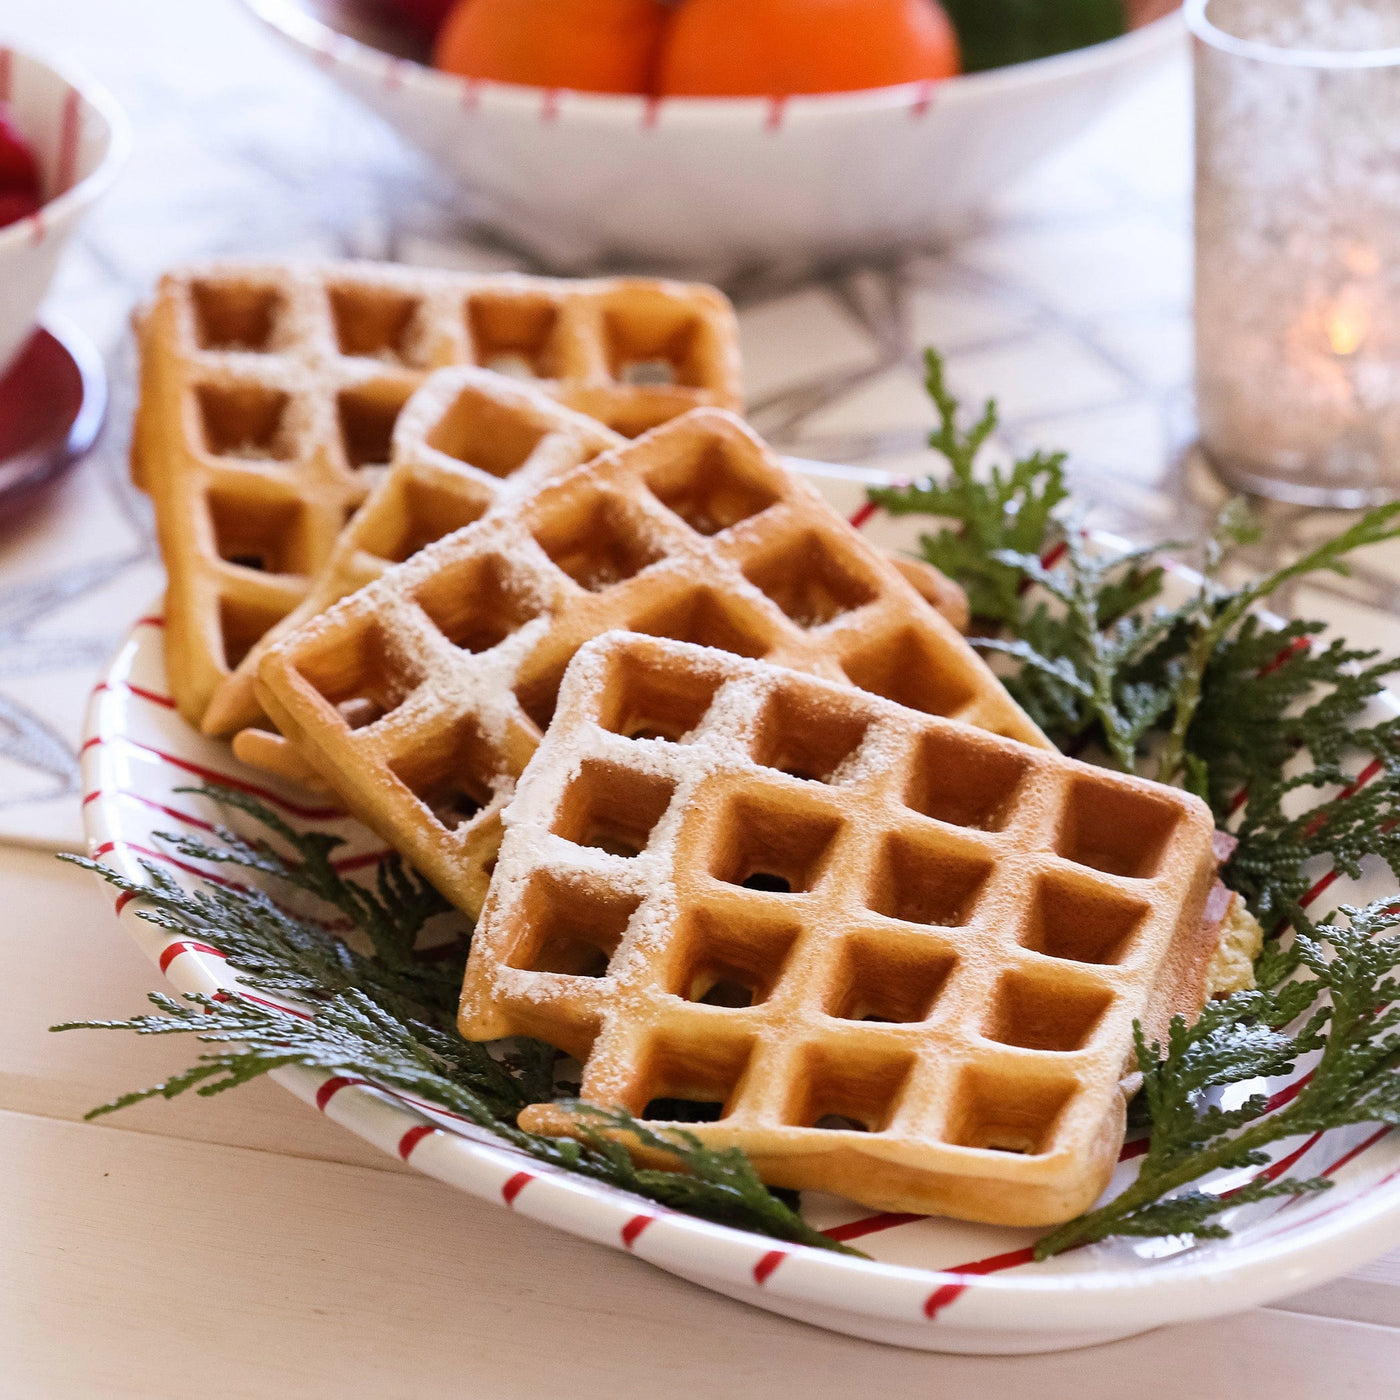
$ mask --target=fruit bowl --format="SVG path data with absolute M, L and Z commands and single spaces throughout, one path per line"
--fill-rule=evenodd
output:
M 364 20 L 365 8 L 340 0 L 243 0 L 251 11 L 471 191 L 473 212 L 552 266 L 567 270 L 615 257 L 716 272 L 756 260 L 819 260 L 925 243 L 955 232 L 997 189 L 1072 137 L 1181 40 L 1179 16 L 1160 0 L 1130 4 L 1138 25 L 1118 39 L 1049 58 L 932 83 L 783 99 L 614 96 L 482 82 L 445 74 L 416 61 L 392 33 Z

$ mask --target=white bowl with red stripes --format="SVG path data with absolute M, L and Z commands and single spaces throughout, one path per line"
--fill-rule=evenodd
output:
M 322 0 L 244 0 L 251 11 L 474 194 L 471 210 L 552 265 L 575 268 L 614 255 L 711 270 L 758 260 L 813 260 L 930 242 L 955 229 L 998 188 L 1084 129 L 1111 101 L 1182 40 L 1174 0 L 1129 0 L 1139 26 L 1119 39 L 1050 58 L 932 83 L 778 100 L 614 96 L 470 81 L 441 72 L 355 38 L 355 8 Z
M 35 327 L 37 311 L 51 283 L 65 245 L 86 213 L 114 180 L 126 158 L 130 143 L 128 124 L 112 98 L 88 81 L 75 79 L 50 62 L 0 44 L 0 100 L 7 104 L 19 131 L 35 152 L 42 178 L 45 202 L 38 212 L 0 230 L 0 375 Z
M 645 1201 L 541 1165 L 431 1106 L 348 1077 L 288 1067 L 274 1076 L 295 1095 L 374 1144 L 455 1187 L 762 1308 L 858 1337 L 933 1351 L 1015 1353 L 1078 1347 L 1159 1326 L 1242 1310 L 1326 1281 L 1400 1245 L 1400 1132 L 1369 1124 L 1285 1142 L 1271 1150 L 1271 1164 L 1210 1178 L 1208 1189 L 1224 1192 L 1259 1174 L 1331 1177 L 1335 1187 L 1322 1195 L 1237 1208 L 1227 1218 L 1233 1236 L 1223 1241 L 1110 1241 L 1037 1264 L 1029 1256 L 1036 1232 L 868 1211 L 832 1197 L 803 1197 L 807 1219 L 870 1254 L 870 1262 L 774 1241 L 671 1212 Z M 148 879 L 142 861 L 155 861 L 190 883 L 202 876 L 198 864 L 174 859 L 155 833 L 193 829 L 230 817 L 180 789 L 207 778 L 259 792 L 295 825 L 346 835 L 342 861 L 349 869 L 372 863 L 381 843 L 326 804 L 296 790 L 276 788 L 180 720 L 168 698 L 159 612 L 138 621 L 91 699 L 82 758 L 87 828 L 91 854 L 139 883 Z M 212 993 L 234 984 L 226 963 L 208 946 L 173 938 L 137 916 L 141 903 L 123 897 L 116 902 L 121 923 L 181 991 Z M 858 510 L 864 487 L 852 475 L 818 477 L 823 490 L 884 546 L 913 548 L 920 524 Z M 1320 868 L 1312 897 L 1317 910 L 1381 897 L 1384 885 L 1336 880 Z M 1255 1086 L 1285 1103 L 1309 1070 L 1305 1061 L 1292 1077 Z M 1129 1141 L 1111 1191 L 1128 1183 L 1145 1143 Z M 1376 702 L 1377 718 L 1400 714 L 1400 704 L 1387 695 Z M 444 1237 L 458 1225 L 444 1217 Z

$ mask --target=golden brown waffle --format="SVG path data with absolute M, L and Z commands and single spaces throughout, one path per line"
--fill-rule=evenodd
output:
M 257 695 L 278 727 L 353 810 L 469 914 L 480 909 L 499 838 L 499 812 L 548 725 L 563 672 L 581 644 L 615 627 L 695 642 L 841 679 L 915 707 L 1041 745 L 1047 743 L 964 639 L 899 572 L 733 415 L 703 408 L 572 472 L 428 548 L 268 649 L 258 670 Z
M 1000 1224 L 1050 1225 L 1086 1210 L 1105 1187 L 1122 1144 L 1133 1019 L 1160 1037 L 1173 1014 L 1198 1015 L 1219 927 L 1201 921 L 1216 869 L 1210 811 L 1195 797 L 892 705 L 851 688 L 709 650 L 615 632 L 582 648 L 566 676 L 555 717 L 511 804 L 489 898 L 472 940 L 459 1024 L 469 1039 L 536 1036 L 581 1060 L 583 1100 L 691 1129 L 710 1146 L 743 1148 L 770 1185 L 835 1192 L 877 1209 L 939 1213 Z M 551 1104 L 524 1110 L 521 1127 L 552 1134 L 576 1130 L 579 1119 Z
M 699 404 L 739 405 L 738 351 L 732 308 L 714 289 L 666 282 L 611 280 L 582 282 L 459 274 L 366 264 L 221 263 L 168 274 L 140 322 L 143 384 L 133 443 L 133 475 L 152 496 L 170 583 L 167 605 L 167 660 L 173 692 L 186 719 L 198 724 L 217 685 L 270 626 L 296 606 L 388 456 L 396 415 L 429 370 L 449 364 L 475 364 L 531 379 L 561 401 L 630 436 Z
M 625 441 L 597 421 L 563 407 L 534 388 L 485 370 L 459 367 L 434 372 L 411 398 L 398 418 L 392 444 L 392 466 L 334 543 L 329 557 L 296 608 L 267 631 L 214 693 L 203 719 L 204 732 L 217 734 L 261 723 L 263 715 L 252 686 L 256 667 L 269 644 L 437 540 L 477 520 L 504 501 L 525 495 L 545 481 Z M 246 752 L 268 741 L 261 735 L 237 745 Z

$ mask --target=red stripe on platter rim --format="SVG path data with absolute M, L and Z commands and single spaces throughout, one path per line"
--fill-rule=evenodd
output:
M 315 1096 L 315 1105 L 318 1110 L 324 1113 L 333 1097 L 342 1089 L 362 1084 L 364 1081 L 357 1078 L 348 1076 L 334 1075 L 321 1085 Z
M 190 827 L 211 834 L 217 831 L 216 825 L 192 814 L 170 806 L 131 789 L 121 788 L 112 790 L 97 789 L 85 795 L 81 805 L 86 806 L 100 798 L 107 799 L 116 798 L 135 802 Z M 378 848 L 373 850 L 336 859 L 330 863 L 338 873 L 349 873 L 375 865 L 391 854 L 390 848 Z
M 237 778 L 225 772 L 188 760 L 122 734 L 113 736 L 99 735 L 91 737 L 81 745 L 80 754 L 104 744 L 118 741 L 138 750 L 149 754 L 161 761 L 217 785 L 242 792 L 278 807 L 292 815 L 306 821 L 328 821 L 342 819 L 346 814 L 338 808 L 320 807 L 309 807 L 287 798 L 261 785 Z
M 950 1281 L 934 1289 L 925 1300 L 923 1311 L 926 1318 L 934 1321 L 939 1313 L 958 1298 L 976 1278 L 1000 1272 L 1032 1262 L 1034 1258 L 1034 1246 L 1028 1246 L 940 1271 L 951 1276 Z
M 1286 1222 L 1281 1228 L 1262 1232 L 1257 1238 L 1262 1241 L 1271 1241 L 1307 1228 L 1318 1221 L 1350 1207 L 1351 1201 L 1343 1200 L 1322 1208 L 1303 1218 Z M 1374 1133 L 1318 1174 L 1328 1178 L 1381 1143 L 1395 1130 L 1387 1125 Z M 1400 1177 L 1400 1166 L 1396 1166 L 1369 1186 L 1369 1191 L 1376 1191 Z M 1293 1207 L 1306 1198 L 1294 1196 L 1284 1201 L 1275 1215 Z
M 255 892 L 251 887 L 190 864 L 170 855 L 119 837 L 103 842 L 91 851 L 90 858 L 96 860 L 119 849 L 159 862 L 213 884 L 245 894 Z M 332 932 L 347 932 L 353 927 L 348 919 L 330 920 L 318 920 L 310 916 L 301 916 Z M 293 912 L 278 901 L 272 900 L 273 904 L 284 912 Z
M 650 1214 L 639 1214 L 632 1217 L 622 1228 L 620 1235 L 622 1243 L 626 1249 L 631 1250 L 635 1247 L 636 1242 L 645 1231 L 655 1220 L 657 1216 Z
M 226 955 L 216 948 L 208 944 L 192 940 L 175 940 L 163 949 L 158 960 L 158 967 L 162 974 L 167 973 L 170 965 L 177 957 L 185 953 L 205 954 L 226 961 Z
M 512 1175 L 501 1187 L 501 1195 L 504 1202 L 507 1206 L 512 1208 L 521 1191 L 535 1179 L 535 1175 L 527 1171 L 519 1171 Z
M 94 687 L 93 695 L 120 691 L 170 710 L 176 709 L 176 702 L 172 697 L 136 685 L 130 682 L 118 680 L 102 680 Z
M 397 1146 L 397 1154 L 403 1161 L 407 1162 L 418 1145 L 423 1139 L 442 1130 L 431 1124 L 419 1124 L 408 1130 L 401 1136 Z

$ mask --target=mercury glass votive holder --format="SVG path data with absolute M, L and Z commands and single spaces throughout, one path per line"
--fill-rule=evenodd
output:
M 1400 0 L 1186 0 L 1186 15 L 1193 37 L 1196 96 L 1196 382 L 1202 447 L 1220 475 L 1240 489 L 1300 504 L 1354 508 L 1400 497 Z

